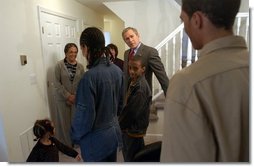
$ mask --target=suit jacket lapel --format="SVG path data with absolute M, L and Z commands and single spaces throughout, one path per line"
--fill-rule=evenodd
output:
M 137 54 L 141 56 L 142 56 L 143 50 L 143 46 L 144 46 L 142 42 L 141 44 L 137 51 L 135 55 Z

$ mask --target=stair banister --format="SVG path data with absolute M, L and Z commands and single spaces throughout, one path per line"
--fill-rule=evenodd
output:
M 181 60 L 182 52 L 182 41 L 184 28 L 184 24 L 182 23 L 171 33 L 156 46 L 154 47 L 159 51 L 159 55 L 162 59 L 162 49 L 164 46 L 166 51 L 164 57 L 165 60 L 164 65 L 166 72 L 170 79 L 173 74 L 182 67 L 178 67 L 181 62 L 182 61 L 178 62 L 177 60 Z M 249 46 L 248 36 L 249 34 L 249 13 L 238 13 L 236 17 L 235 25 L 235 31 L 236 35 L 240 35 L 244 36 Z M 153 73 L 153 83 L 152 94 L 153 96 L 152 101 L 154 101 L 160 96 L 164 93 L 159 84 L 159 87 L 155 87 L 156 83 L 155 83 L 156 81 L 158 86 L 158 82 Z M 187 62 L 186 66 L 187 66 L 191 64 L 191 52 L 191 45 L 188 45 Z M 180 49 L 178 54 L 176 51 L 176 44 L 179 42 L 180 44 Z M 172 39 L 173 41 L 172 40 L 173 47 L 172 45 L 173 50 L 169 50 L 169 43 Z M 180 32 L 180 40 L 181 41 L 176 41 L 176 37 Z M 171 57 L 173 62 L 172 62 L 170 62 L 170 56 L 173 56 Z M 195 61 L 197 58 L 197 54 L 195 54 Z M 244 26 L 244 30 L 241 30 L 242 26 Z M 245 32 L 241 34 L 241 31 Z M 188 38 L 189 43 L 191 43 L 189 39 Z M 169 66 L 172 63 L 172 67 Z M 197 53 L 197 51 L 194 52 Z

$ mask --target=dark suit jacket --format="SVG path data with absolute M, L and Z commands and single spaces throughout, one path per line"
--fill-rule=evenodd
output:
M 136 53 L 142 56 L 145 63 L 146 70 L 145 73 L 145 77 L 148 83 L 151 90 L 152 90 L 152 75 L 153 71 L 155 75 L 156 76 L 164 92 L 164 95 L 166 95 L 167 90 L 169 82 L 169 80 L 165 71 L 164 66 L 162 63 L 157 50 L 156 49 L 145 45 L 141 43 L 141 44 Z M 128 66 L 128 57 L 130 50 L 131 49 L 129 49 L 125 51 L 124 56 L 124 65 L 125 85 L 125 93 L 127 90 L 127 84 L 129 79 Z

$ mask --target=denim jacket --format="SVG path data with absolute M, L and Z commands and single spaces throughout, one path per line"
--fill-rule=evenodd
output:
M 76 97 L 76 112 L 73 121 L 72 120 L 71 136 L 73 143 L 80 145 L 82 157 L 84 161 L 88 162 L 94 161 L 98 161 L 104 158 L 109 155 L 119 147 L 122 145 L 121 134 L 120 126 L 119 126 L 117 118 L 117 112 L 121 112 L 123 105 L 123 73 L 115 64 L 106 65 L 106 57 L 102 57 L 96 66 L 94 66 L 88 71 L 84 75 L 79 84 Z

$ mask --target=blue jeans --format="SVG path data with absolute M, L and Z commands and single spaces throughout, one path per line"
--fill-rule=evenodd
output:
M 113 151 L 113 153 L 99 161 L 97 162 L 116 162 L 117 158 L 117 150 Z

